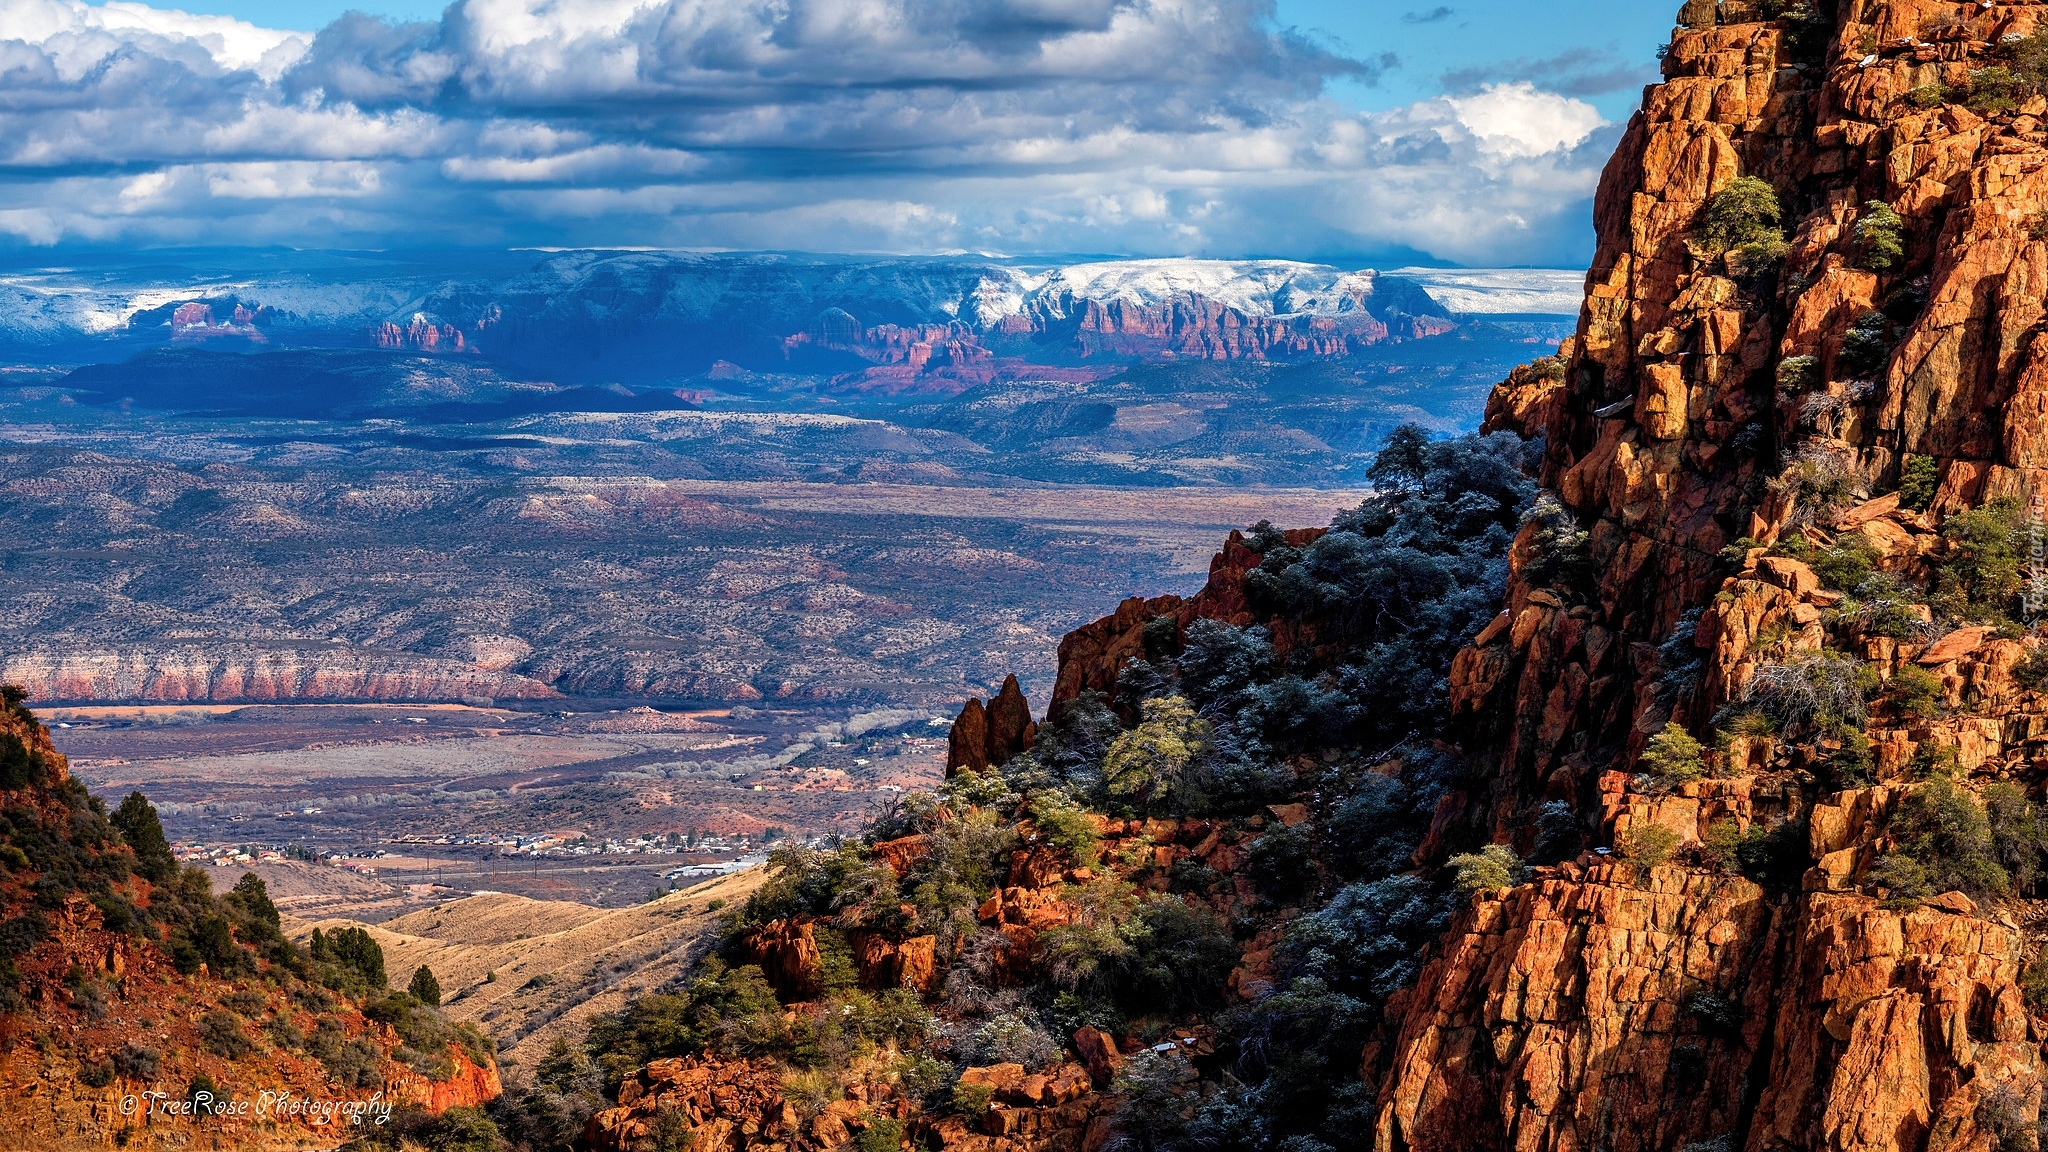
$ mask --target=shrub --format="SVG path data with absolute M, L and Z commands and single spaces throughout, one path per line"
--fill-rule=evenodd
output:
M 1507 845 L 1489 844 L 1476 853 L 1453 855 L 1447 863 L 1456 870 L 1456 887 L 1462 892 L 1489 891 L 1512 887 L 1519 882 L 1524 866 L 1522 861 Z
M 785 1051 L 791 1039 L 779 1004 L 758 967 L 727 968 L 717 957 L 710 957 L 687 985 L 672 993 L 652 993 L 632 1000 L 621 1011 L 594 1019 L 587 1034 L 585 1048 L 613 1087 L 647 1060 L 700 1053 L 711 1046 L 728 1055 L 769 1055 Z
M 1810 391 L 1824 384 L 1819 359 L 1812 355 L 1797 355 L 1782 359 L 1776 371 L 1776 381 L 1779 389 L 1789 394 L 1797 394 Z
M 111 815 L 110 821 L 137 858 L 136 871 L 156 884 L 165 883 L 178 873 L 178 864 L 169 846 L 156 812 L 143 793 L 134 790 Z
M 1922 668 L 1909 664 L 1900 668 L 1886 685 L 1886 696 L 1901 715 L 1923 718 L 1931 718 L 1940 714 L 1942 693 L 1940 680 Z
M 1875 671 L 1862 662 L 1837 653 L 1824 652 L 1805 655 L 1793 661 L 1767 665 L 1758 670 L 1745 691 L 1743 703 L 1767 716 L 1783 732 L 1811 731 L 1836 732 L 1860 727 L 1867 716 L 1867 695 L 1877 684 Z
M 1529 540 L 1529 558 L 1522 569 L 1524 578 L 1533 585 L 1561 589 L 1568 597 L 1581 598 L 1598 583 L 1589 550 L 1590 533 L 1579 525 L 1575 516 L 1551 495 L 1545 492 L 1523 517 L 1523 523 L 1537 525 Z
M 1901 506 L 1912 511 L 1924 511 L 1932 501 L 1938 489 L 1939 469 L 1932 457 L 1921 455 L 1908 455 L 1902 470 L 1899 490 Z
M 1297 898 L 1314 888 L 1319 878 L 1316 862 L 1316 848 L 1313 838 L 1305 828 L 1288 828 L 1275 824 L 1253 843 L 1247 854 L 1249 870 L 1262 892 L 1276 900 L 1285 901 Z
M 1322 909 L 1290 923 L 1281 951 L 1303 975 L 1316 978 L 1332 990 L 1361 997 L 1376 1012 L 1387 996 L 1411 983 L 1420 969 L 1422 945 L 1435 937 L 1448 925 L 1452 906 L 1443 893 L 1416 876 L 1400 875 L 1369 883 L 1349 885 L 1339 890 Z
M 965 1116 L 977 1117 L 987 1113 L 994 1099 L 994 1085 L 983 1083 L 955 1082 L 951 1089 L 950 1104 L 953 1111 Z
M 93 1061 L 89 1060 L 81 1064 L 76 1078 L 83 1084 L 92 1088 L 103 1088 L 112 1083 L 115 1077 L 115 1070 L 111 1061 Z
M 1855 224 L 1853 235 L 1858 251 L 1859 261 L 1864 268 L 1880 272 L 1890 270 L 1902 262 L 1904 257 L 1904 221 L 1890 205 L 1882 201 L 1873 200 L 1866 203 L 1864 213 Z
M 1178 786 L 1191 761 L 1201 752 L 1209 732 L 1209 724 L 1198 716 L 1185 697 L 1172 696 L 1144 701 L 1142 722 L 1117 738 L 1110 747 L 1102 767 L 1109 794 L 1127 798 L 1146 808 L 1162 807 Z
M 1941 609 L 1959 617 L 1993 622 L 2008 619 L 2022 589 L 2021 553 L 2022 505 L 2016 497 L 2000 497 L 1981 507 L 1950 516 L 1942 525 L 1943 557 L 1938 570 L 1932 602 Z
M 1120 998 L 1134 1015 L 1148 1013 L 1183 1014 L 1213 1007 L 1241 955 L 1221 917 L 1207 906 L 1168 896 L 1144 902 L 1127 931 L 1134 944 L 1129 968 L 1121 977 Z
M 273 1045 L 281 1049 L 296 1051 L 304 1047 L 306 1040 L 304 1033 L 285 1016 L 281 1015 L 272 1018 L 264 1023 L 263 1030 L 265 1035 Z
M 1744 876 L 1768 889 L 1779 892 L 1797 891 L 1810 862 L 1808 829 L 1804 823 L 1785 820 L 1768 829 L 1755 824 L 1741 837 L 1736 849 L 1738 868 Z
M 441 987 L 437 978 L 428 965 L 420 965 L 415 970 L 409 982 L 408 993 L 423 1004 L 433 1007 L 439 1007 L 442 999 Z
M 1873 570 L 1877 552 L 1862 532 L 1854 531 L 1841 535 L 1832 547 L 1817 549 L 1810 563 L 1814 571 L 1826 587 L 1850 592 L 1863 585 Z
M 231 1060 L 240 1059 L 255 1049 L 244 1028 L 241 1017 L 230 1011 L 218 1010 L 206 1013 L 201 1019 L 199 1032 L 202 1046 L 212 1053 Z
M 2048 949 L 2043 949 L 2035 952 L 2024 969 L 2020 982 L 2020 986 L 2025 1003 L 2038 1015 L 2048 1015 Z
M 1872 882 L 1891 889 L 1893 903 L 1906 903 L 1952 889 L 1976 896 L 2009 894 L 2013 877 L 1999 861 L 2000 846 L 1994 839 L 1987 813 L 1974 797 L 1945 776 L 1935 776 L 1902 798 L 1887 827 L 1895 846 L 1871 871 Z
M 1859 479 L 1839 455 L 1817 448 L 1810 448 L 1800 452 L 1786 472 L 1771 482 L 1774 491 L 1789 491 L 1796 505 L 1794 523 L 1801 524 L 1830 521 L 1855 498 Z M 1792 543 L 1790 537 L 1780 545 Z
M 1676 833 L 1660 825 L 1649 823 L 1639 823 L 1633 825 L 1617 839 L 1616 850 L 1621 857 L 1647 870 L 1667 863 L 1674 854 L 1678 841 Z
M 2015 682 L 2026 688 L 2037 689 L 2048 682 L 2048 645 L 2033 647 L 2013 668 L 2011 674 Z
M 330 1018 L 323 1018 L 316 1025 L 307 1042 L 308 1051 L 320 1060 L 330 1081 L 343 1088 L 368 1086 L 377 1083 L 385 1054 L 365 1037 L 348 1038 L 340 1024 Z
M 1066 853 L 1080 865 L 1093 865 L 1099 838 L 1089 814 L 1063 792 L 1046 791 L 1033 794 L 1030 801 L 1030 815 L 1040 835 L 1047 844 Z
M 1667 785 L 1683 784 L 1697 780 L 1705 773 L 1702 745 L 1679 725 L 1667 723 L 1663 729 L 1649 740 L 1639 760 L 1639 765 L 1646 774 Z
M 859 1132 L 854 1141 L 855 1152 L 898 1152 L 904 1140 L 904 1126 L 902 1121 L 884 1116 L 869 1114 L 866 1119 L 866 1127 Z
M 2044 846 L 2048 846 L 2048 832 L 2040 815 L 2018 786 L 2009 782 L 2001 782 L 1984 789 L 1983 801 L 1995 859 L 2012 879 L 2013 890 L 2022 895 L 2032 894 L 2041 875 L 2041 860 Z
M 141 1082 L 152 1080 L 157 1075 L 160 1064 L 160 1054 L 154 1049 L 131 1039 L 113 1054 L 111 1061 L 113 1069 L 118 1075 L 127 1080 Z
M 978 1027 L 971 1036 L 973 1057 L 977 1064 L 1016 1063 L 1033 1072 L 1057 1064 L 1062 1060 L 1062 1048 L 1044 1031 L 1036 1017 L 1026 1009 L 995 1016 Z
M 1995 113 L 2015 110 L 2031 93 L 2033 87 L 2009 68 L 1993 65 L 1970 72 L 1968 83 L 1966 105 L 1973 111 L 1981 113 Z
M 1837 367 L 1842 374 L 1853 379 L 1868 379 L 1881 370 L 1890 358 L 1894 342 L 1889 321 L 1880 311 L 1868 311 L 1857 319 L 1844 335 L 1842 346 L 1837 358 Z
M 1914 107 L 1923 110 L 1928 110 L 1939 107 L 1951 98 L 1950 90 L 1944 85 L 1937 83 L 1931 83 L 1916 86 L 1905 93 L 1903 98 Z
M 1732 818 L 1720 818 L 1710 821 L 1701 838 L 1703 853 L 1711 864 L 1724 871 L 1732 872 L 1740 870 L 1740 850 L 1743 838 L 1738 822 Z
M 1742 177 L 1731 182 L 1707 201 L 1694 232 L 1694 239 L 1709 255 L 1726 255 L 1731 273 L 1739 277 L 1753 274 L 1782 258 L 1789 247 L 1780 226 L 1782 211 L 1776 192 L 1768 182 L 1756 177 Z
M 314 930 L 309 943 L 309 952 L 315 963 L 324 965 L 322 980 L 338 990 L 347 990 L 359 995 L 369 992 L 380 992 L 388 985 L 382 949 L 368 931 L 360 927 L 348 926 L 324 934 L 319 928 Z

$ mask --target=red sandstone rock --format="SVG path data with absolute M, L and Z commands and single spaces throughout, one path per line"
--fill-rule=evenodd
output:
M 1074 1048 L 1086 1065 L 1089 1073 L 1098 1085 L 1107 1086 L 1113 1081 L 1124 1059 L 1110 1036 L 1091 1026 L 1084 1026 L 1075 1032 L 1073 1039 Z
M 816 945 L 812 926 L 806 922 L 775 920 L 748 934 L 744 944 L 750 962 L 759 965 L 768 981 L 785 1000 L 810 1000 L 822 994 L 822 961 Z

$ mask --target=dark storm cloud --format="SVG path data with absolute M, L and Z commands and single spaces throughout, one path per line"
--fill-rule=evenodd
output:
M 0 231 L 41 244 L 64 238 L 241 239 L 298 243 L 602 243 L 912 249 L 1255 251 L 1308 229 L 1338 245 L 1397 244 L 1465 257 L 1545 258 L 1543 221 L 1584 201 L 1594 175 L 1574 152 L 1599 124 L 1589 107 L 1523 84 L 1370 117 L 1342 111 L 1321 94 L 1333 78 L 1373 83 L 1392 60 L 1348 58 L 1275 24 L 1271 0 L 906 0 L 461 0 L 436 23 L 395 24 L 353 13 L 310 37 L 167 11 L 95 8 L 72 0 L 0 0 L 0 127 Z M 1425 171 L 1431 188 L 1411 203 L 1394 195 Z M 1463 188 L 1473 212 L 1440 203 Z

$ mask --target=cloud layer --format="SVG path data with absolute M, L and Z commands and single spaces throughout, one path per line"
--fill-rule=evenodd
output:
M 440 244 L 652 245 L 864 251 L 1111 252 L 1319 257 L 1404 249 L 1467 263 L 1567 263 L 1584 257 L 1586 201 L 1615 130 L 1583 101 L 1521 81 L 1497 83 L 1380 114 L 1349 113 L 1322 94 L 1332 79 L 1372 80 L 1392 60 L 1344 58 L 1275 25 L 1266 0 L 458 0 L 437 24 L 395 25 L 353 14 L 310 36 L 120 2 L 94 7 L 71 0 L 0 0 L 0 198 L 0 234 L 20 243 L 283 243 L 306 246 Z

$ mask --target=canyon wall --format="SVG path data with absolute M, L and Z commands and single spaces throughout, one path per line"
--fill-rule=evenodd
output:
M 1545 438 L 1544 484 L 1585 533 L 1595 583 L 1549 586 L 1537 576 L 1538 524 L 1523 530 L 1504 612 L 1456 661 L 1452 695 L 1490 783 L 1449 818 L 1529 852 L 1544 803 L 1575 809 L 1598 851 L 1537 872 L 1537 882 L 1477 900 L 1400 1005 L 1394 1030 L 1365 1054 L 1364 1075 L 1380 1091 L 1377 1149 L 2002 1149 L 2030 1147 L 2040 1108 L 2042 1021 L 2025 1005 L 2018 979 L 2039 944 L 2032 900 L 1902 899 L 1870 867 L 1898 845 L 1894 814 L 1919 781 L 1951 773 L 1966 793 L 2012 782 L 2040 801 L 2046 697 L 2014 674 L 2040 642 L 2023 624 L 1980 624 L 1906 603 L 1904 624 L 1875 626 L 1798 555 L 1839 555 L 1853 537 L 1875 571 L 1935 588 L 1960 513 L 2041 490 L 2048 419 L 2042 345 L 2048 208 L 2048 99 L 1978 96 L 2038 29 L 2039 5 L 1846 0 L 1827 13 L 1694 0 L 1601 183 L 1595 212 L 1599 240 L 1577 336 L 1551 371 L 1518 371 L 1490 400 L 1487 426 Z M 1867 717 L 1828 741 L 1729 729 L 1768 677 L 1853 666 L 1874 685 Z M 1715 197 L 1745 176 L 1767 181 L 1783 207 L 1783 266 L 1764 272 L 1702 244 L 1702 217 Z M 1799 828 L 1805 876 L 1784 893 L 1705 867 L 1710 814 L 1737 828 Z M 1716 778 L 1674 788 L 1642 775 L 1645 744 L 1670 724 L 1705 739 Z M 1671 864 L 1614 863 L 1608 851 L 1653 824 L 1677 846 Z M 1887 262 L 1867 250 L 1886 207 L 1897 213 L 1903 252 Z M 1923 469 L 1923 507 L 1901 506 L 1909 467 Z M 1901 704 L 1905 684 L 1931 683 L 1932 704 Z M 1869 363 L 1873 333 L 1891 349 Z

